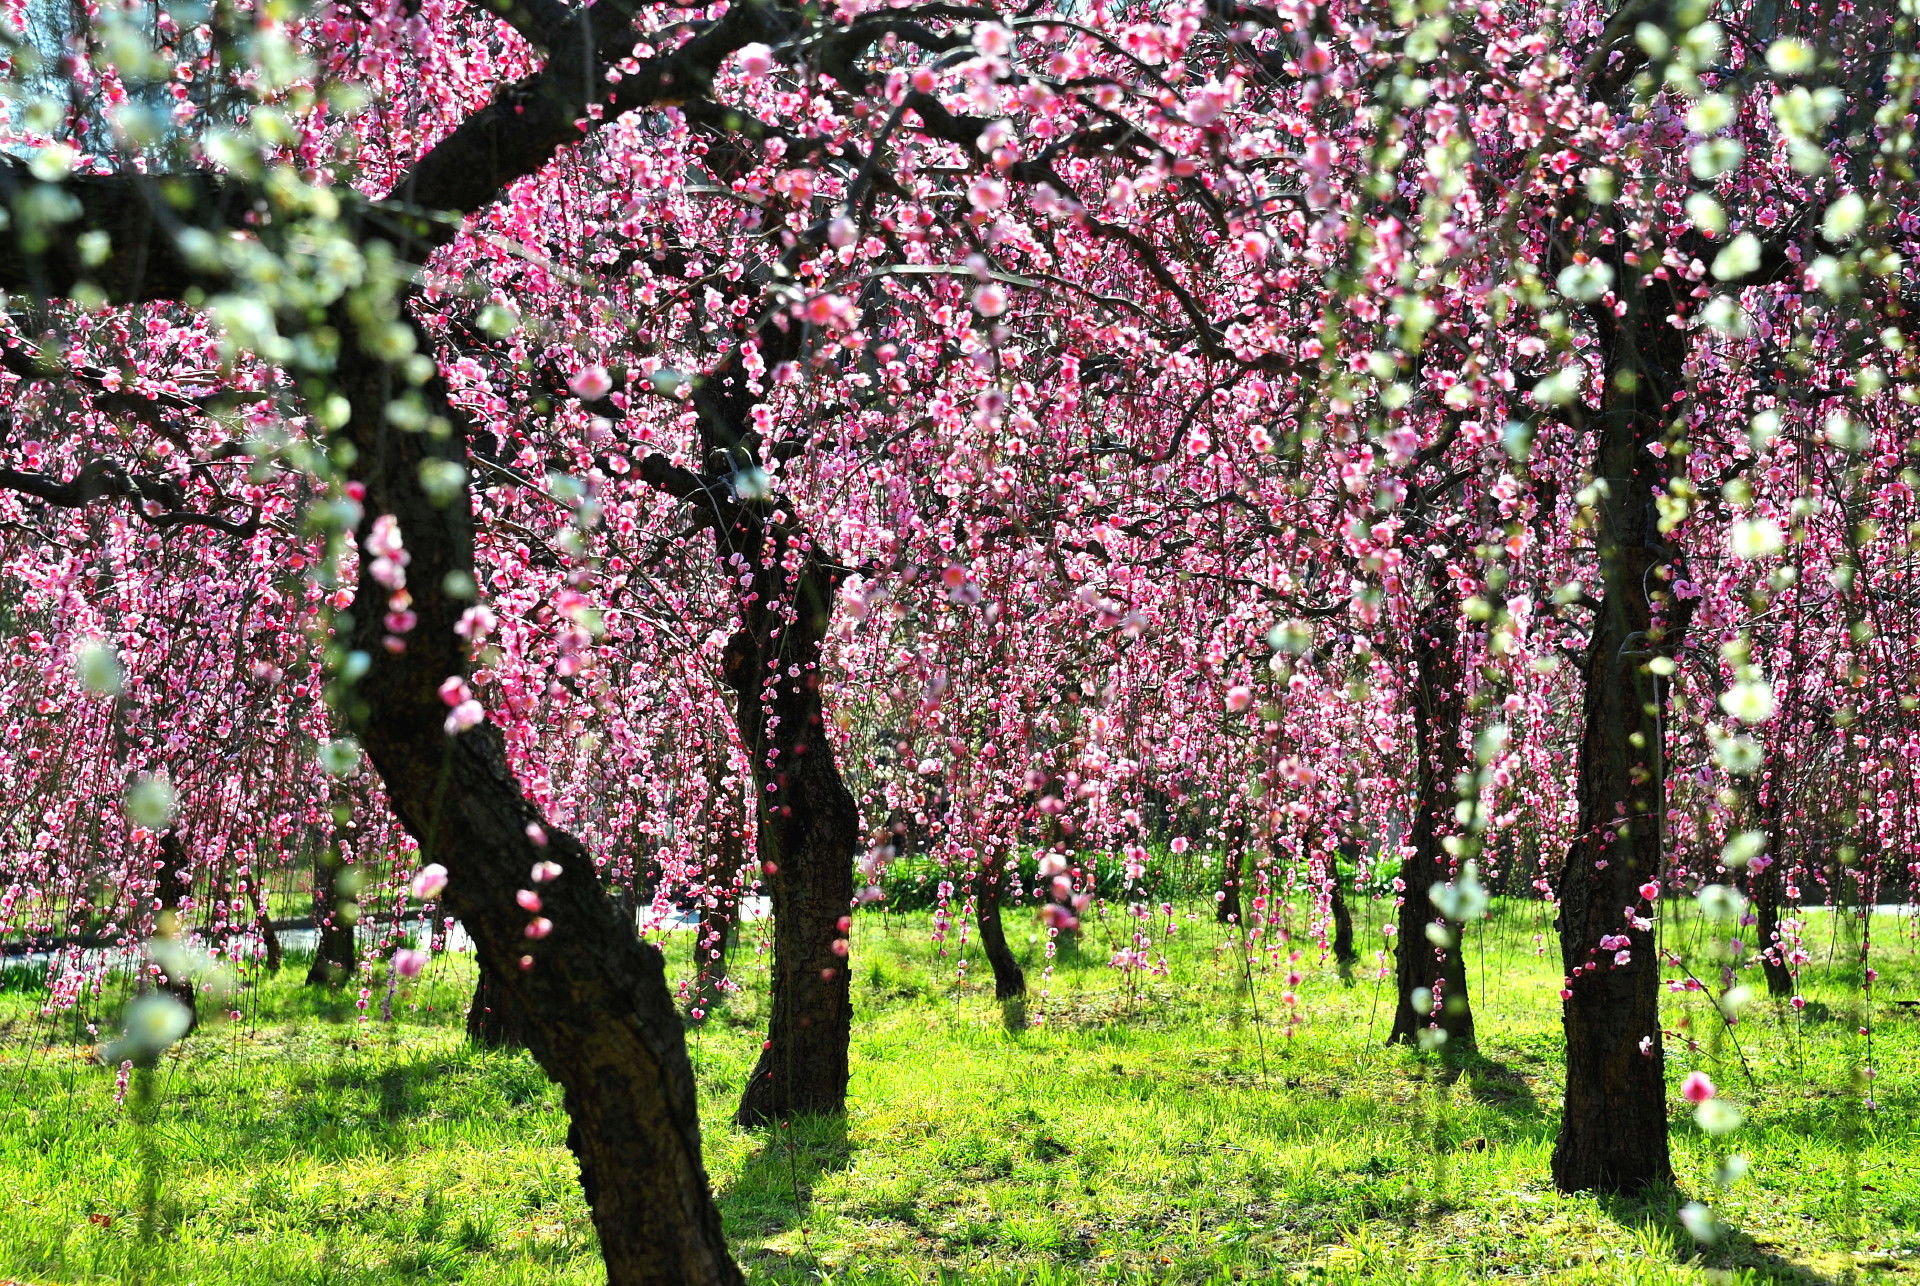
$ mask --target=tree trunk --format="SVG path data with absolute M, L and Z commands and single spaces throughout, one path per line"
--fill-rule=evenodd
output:
M 735 1286 L 742 1278 L 728 1254 L 704 1170 L 690 1063 L 659 950 L 640 941 L 603 888 L 591 857 L 574 838 L 542 819 L 513 778 L 499 732 L 490 723 L 449 735 L 438 689 L 446 677 L 466 674 L 468 661 L 454 628 L 466 604 L 457 587 L 473 581 L 472 503 L 463 489 L 445 506 L 428 498 L 421 467 L 441 460 L 460 477 L 467 466 L 464 433 L 404 431 L 387 415 L 391 404 L 416 398 L 445 426 L 465 423 L 430 364 L 417 383 L 369 352 L 360 339 L 357 308 L 388 308 L 376 300 L 335 304 L 329 319 L 342 336 L 337 373 L 308 393 L 344 393 L 351 412 L 340 435 L 354 448 L 352 475 L 366 487 L 356 539 L 364 546 L 378 518 L 394 517 L 410 558 L 405 574 L 417 623 L 390 643 L 385 621 L 390 590 L 374 578 L 371 558 L 364 558 L 353 614 L 335 622 L 368 666 L 340 700 L 399 817 L 422 846 L 421 861 L 438 861 L 450 872 L 443 903 L 472 936 L 481 962 L 521 1016 L 532 1056 L 560 1085 L 611 1286 Z M 531 918 L 515 901 L 531 866 L 542 859 L 558 863 L 562 872 L 540 889 L 545 936 L 528 936 Z M 416 349 L 430 347 L 418 326 L 409 326 Z M 529 837 L 530 822 L 544 829 L 545 845 Z
M 1239 836 L 1228 836 L 1223 855 L 1223 866 L 1216 899 L 1216 918 L 1218 923 L 1225 925 L 1237 925 L 1245 923 L 1241 894 L 1245 865 L 1245 839 L 1243 834 Z
M 344 867 L 337 852 L 322 848 L 316 855 L 314 867 L 313 916 L 317 933 L 315 951 L 306 981 L 308 985 L 340 988 L 354 973 L 357 966 L 357 946 L 354 925 L 357 921 L 359 903 L 342 888 Z
M 742 1096 L 735 1121 L 748 1127 L 805 1113 L 834 1114 L 844 1112 L 852 1013 L 846 935 L 853 894 L 853 861 L 861 827 L 857 807 L 839 772 L 825 731 L 818 666 L 832 598 L 832 579 L 796 534 L 744 516 L 735 528 L 736 548 L 748 549 L 758 588 L 726 653 L 726 679 L 735 696 L 736 721 L 751 758 L 759 803 L 758 852 L 775 919 L 768 1038 Z
M 705 898 L 701 903 L 695 935 L 695 978 L 689 994 L 688 1016 L 693 1022 L 704 1021 L 723 1003 L 729 978 L 729 953 L 738 911 L 737 890 L 712 895 L 711 905 Z
M 1776 998 L 1790 998 L 1795 992 L 1793 976 L 1778 942 L 1782 887 L 1781 872 L 1776 863 L 1750 881 L 1750 896 L 1756 913 L 1756 936 L 1762 970 L 1769 995 Z
M 821 697 L 822 648 L 841 571 L 822 557 L 784 497 L 763 488 L 740 489 L 737 471 L 759 462 L 764 443 L 752 417 L 764 390 L 740 362 L 728 362 L 692 387 L 704 459 L 725 471 L 718 477 L 697 474 L 654 456 L 642 462 L 643 476 L 696 505 L 713 529 L 716 556 L 737 597 L 740 620 L 723 657 L 724 680 L 733 697 L 735 724 L 755 782 L 756 848 L 775 920 L 768 1038 L 743 1093 L 735 1120 L 747 1127 L 804 1113 L 844 1112 L 852 1016 L 847 934 L 853 895 L 853 859 L 861 838 L 860 812 L 835 763 Z M 804 332 L 781 321 L 757 329 L 760 357 L 769 364 L 801 356 Z
M 494 976 L 492 966 L 483 958 L 479 963 L 475 992 L 467 1013 L 466 1032 L 470 1041 L 487 1048 L 523 1048 L 528 1042 L 524 1021 L 516 1009 L 509 990 Z
M 177 943 L 180 937 L 185 904 L 191 897 L 192 873 L 187 854 L 177 832 L 170 828 L 160 836 L 155 886 L 156 912 L 155 937 Z M 163 972 L 156 981 L 157 989 L 171 996 L 185 1006 L 189 1017 L 188 1032 L 198 1025 L 195 986 L 189 977 Z M 182 957 L 176 952 L 167 954 L 162 961 L 162 968 L 179 969 Z
M 995 998 L 1003 1001 L 1024 997 L 1026 990 L 1025 976 L 1007 941 L 1002 918 L 1002 900 L 1005 877 L 1002 859 L 990 859 L 982 873 L 976 900 L 981 943 L 994 976 Z
M 1647 679 L 1640 662 L 1618 656 L 1631 633 L 1613 609 L 1590 647 L 1578 787 L 1581 822 L 1561 879 L 1560 933 L 1565 971 L 1563 1021 L 1567 1043 L 1567 1077 L 1562 1122 L 1551 1165 L 1560 1190 L 1629 1193 L 1671 1180 L 1664 1086 L 1664 1064 L 1654 937 L 1623 919 L 1622 909 L 1640 904 L 1639 884 L 1657 877 L 1661 864 L 1659 800 L 1647 791 L 1659 771 L 1629 739 L 1643 729 Z M 1626 961 L 1598 944 L 1609 935 L 1627 937 Z M 1624 801 L 1630 811 L 1623 819 L 1612 806 Z
M 748 856 L 746 833 L 750 813 L 737 790 L 727 790 L 727 764 L 723 754 L 710 760 L 708 772 L 708 856 L 704 864 L 693 955 L 695 972 L 687 1008 L 690 1021 L 703 1021 L 724 1001 L 729 975 L 729 953 L 743 889 L 745 864 Z
M 1794 995 L 1794 980 L 1778 941 L 1780 913 L 1784 887 L 1784 798 L 1786 790 L 1785 774 L 1777 764 L 1764 786 L 1766 797 L 1762 818 L 1766 842 L 1763 869 L 1755 873 L 1750 867 L 1747 876 L 1748 894 L 1756 916 L 1756 945 L 1769 995 L 1780 999 Z
M 1354 944 L 1353 925 L 1337 850 L 1329 850 L 1327 857 L 1329 868 L 1327 875 L 1329 907 L 1333 922 L 1332 948 L 1336 963 L 1345 971 L 1358 962 L 1358 953 Z
M 1415 628 L 1413 642 L 1416 797 L 1410 837 L 1411 852 L 1403 859 L 1396 943 L 1396 1010 L 1388 1043 L 1415 1043 L 1423 1030 L 1444 1032 L 1446 1042 L 1464 1046 L 1474 1041 L 1474 1028 L 1461 940 L 1464 926 L 1443 916 L 1432 902 L 1431 889 L 1455 874 L 1443 844 L 1459 800 L 1454 781 L 1466 765 L 1460 742 L 1467 711 L 1454 600 L 1447 590 L 1444 566 L 1437 558 L 1430 561 L 1433 597 Z
M 282 946 L 272 922 L 269 904 L 265 891 L 257 875 L 249 878 L 249 894 L 254 914 L 254 927 L 261 939 L 264 955 L 264 963 L 268 972 L 278 974 L 283 962 Z
M 1601 594 L 1582 666 L 1584 686 L 1577 782 L 1578 822 L 1559 885 L 1567 1069 L 1563 1116 L 1551 1164 L 1559 1190 L 1631 1193 L 1671 1181 L 1656 943 L 1647 918 L 1635 922 L 1633 908 L 1646 909 L 1639 888 L 1662 874 L 1664 839 L 1664 685 L 1647 663 L 1680 645 L 1692 600 L 1672 601 L 1673 552 L 1663 541 L 1656 501 L 1667 485 L 1671 458 L 1650 449 L 1662 441 L 1685 354 L 1685 335 L 1666 318 L 1689 311 L 1670 282 L 1642 282 L 1639 269 L 1626 265 L 1616 244 L 1613 267 L 1626 313 L 1619 320 L 1607 306 L 1589 308 L 1607 357 L 1601 412 L 1588 430 L 1597 440 L 1593 492 Z

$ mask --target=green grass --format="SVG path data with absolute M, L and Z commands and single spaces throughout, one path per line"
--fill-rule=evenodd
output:
M 1675 1095 L 1673 1141 L 1681 1191 L 1634 1203 L 1557 1195 L 1545 1179 L 1558 1099 L 1558 970 L 1539 905 L 1506 904 L 1478 936 L 1471 964 L 1481 1045 L 1450 1081 L 1436 1061 L 1379 1046 L 1391 1009 L 1368 961 L 1351 987 L 1302 939 L 1297 1008 L 1283 1003 L 1285 964 L 1246 972 L 1210 918 L 1182 917 L 1167 977 L 1127 977 L 1105 966 L 1124 920 L 1096 923 L 1045 979 L 1025 912 L 1011 926 L 1033 963 L 1031 1025 L 993 1003 L 976 959 L 965 983 L 928 942 L 924 915 L 856 919 L 853 1107 L 847 1120 L 749 1134 L 724 1123 L 761 1036 L 754 933 L 737 953 L 749 990 L 692 1037 L 711 1172 L 731 1240 L 751 1279 L 768 1282 L 1484 1282 L 1920 1281 L 1919 1019 L 1892 1001 L 1920 997 L 1920 965 L 1898 922 L 1875 923 L 1874 1114 L 1863 1113 L 1850 1069 L 1865 1057 L 1858 970 L 1842 947 L 1810 967 L 1803 1014 L 1760 999 L 1736 1029 L 1757 1090 L 1709 1003 L 1699 994 L 1668 999 L 1670 1074 L 1705 1069 L 1746 1113 L 1746 1125 L 1722 1140 L 1701 1133 Z M 0 1281 L 207 1283 L 575 1283 L 601 1280 L 592 1229 L 575 1184 L 556 1093 L 524 1055 L 472 1049 L 460 1035 L 470 965 L 452 959 L 400 994 L 390 1023 L 378 1017 L 386 982 L 374 979 L 369 1021 L 360 1022 L 353 990 L 333 998 L 301 986 L 298 965 L 240 995 L 241 1021 L 206 1024 L 153 1074 L 149 1126 L 135 1092 L 116 1106 L 112 1070 L 94 1064 L 78 1020 L 47 1020 L 17 974 L 0 998 Z M 1676 1219 L 1680 1202 L 1706 1199 L 1733 1231 L 1700 1247 Z M 1750 1175 L 1723 1192 L 1711 1174 L 1728 1149 L 1750 1157 Z M 1705 926 L 1676 920 L 1669 941 L 1704 941 Z

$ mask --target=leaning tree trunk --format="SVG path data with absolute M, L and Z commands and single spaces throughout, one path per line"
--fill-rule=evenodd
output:
M 853 858 L 861 832 L 858 810 L 835 762 L 826 733 L 820 691 L 820 654 L 832 600 L 833 580 L 804 539 L 765 514 L 741 513 L 733 528 L 734 548 L 748 550 L 756 587 L 726 653 L 726 680 L 735 697 L 735 716 L 758 785 L 758 851 L 775 921 L 768 1037 L 742 1095 L 735 1120 L 745 1127 L 807 1114 L 844 1112 L 852 1013 L 847 951 L 853 888 Z
M 982 870 L 976 896 L 976 905 L 981 943 L 994 977 L 996 999 L 1004 1001 L 1024 997 L 1026 990 L 1025 976 L 1007 941 L 1002 916 L 1002 906 L 1007 875 L 1004 858 L 988 858 Z
M 1415 1043 L 1422 1031 L 1444 1031 L 1447 1043 L 1468 1044 L 1474 1040 L 1474 1027 L 1461 942 L 1463 926 L 1442 915 L 1432 901 L 1431 888 L 1453 877 L 1443 843 L 1459 801 L 1454 783 L 1466 764 L 1460 738 L 1467 714 L 1454 601 L 1445 591 L 1445 569 L 1432 559 L 1433 597 L 1411 639 L 1415 686 L 1416 797 L 1409 848 L 1401 867 L 1402 894 L 1398 915 L 1396 955 L 1396 1010 L 1388 1043 Z
M 443 903 L 473 937 L 479 959 L 523 1019 L 528 1049 L 560 1086 L 611 1286 L 732 1286 L 742 1280 L 727 1250 L 702 1159 L 693 1076 L 660 951 L 641 942 L 601 884 L 591 857 L 573 837 L 545 822 L 517 785 L 497 729 L 486 722 L 463 733 L 448 733 L 439 688 L 448 677 L 464 675 L 469 664 L 455 627 L 466 604 L 457 587 L 472 584 L 473 532 L 470 496 L 459 487 L 445 504 L 430 499 L 421 471 L 464 477 L 465 434 L 401 430 L 387 412 L 397 401 L 418 399 L 446 425 L 465 424 L 431 365 L 412 380 L 360 343 L 357 317 L 391 307 L 376 298 L 335 305 L 330 320 L 343 337 L 337 373 L 308 392 L 343 392 L 351 412 L 339 436 L 354 449 L 352 475 L 366 487 L 357 537 L 363 548 L 380 518 L 394 518 L 409 558 L 404 571 L 417 621 L 403 637 L 386 630 L 390 589 L 375 578 L 372 558 L 363 558 L 353 619 L 337 622 L 369 664 L 342 703 L 402 822 L 422 845 L 421 860 L 441 862 L 450 872 Z M 559 864 L 561 874 L 538 889 L 543 903 L 537 921 L 515 901 L 532 865 L 544 859 Z M 412 325 L 414 347 L 427 349 L 427 337 Z
M 1679 647 L 1690 611 L 1671 597 L 1674 552 L 1663 542 L 1657 499 L 1667 488 L 1671 456 L 1653 449 L 1662 442 L 1685 356 L 1686 336 L 1668 317 L 1689 311 L 1670 282 L 1643 281 L 1615 248 L 1613 265 L 1626 312 L 1622 319 L 1601 305 L 1589 309 L 1607 357 L 1603 400 L 1589 432 L 1596 438 L 1594 521 L 1601 591 L 1582 668 L 1584 690 L 1577 776 L 1578 824 L 1560 879 L 1559 910 L 1567 1064 L 1562 1122 L 1551 1161 L 1559 1190 L 1631 1193 L 1671 1180 L 1656 944 L 1640 886 L 1661 876 L 1664 841 L 1664 684 L 1648 662 Z
M 354 926 L 358 916 L 358 902 L 342 887 L 345 868 L 337 852 L 323 848 L 317 852 L 314 863 L 313 915 L 316 931 L 316 948 L 306 981 L 309 986 L 341 987 L 355 972 L 357 965 L 357 946 Z

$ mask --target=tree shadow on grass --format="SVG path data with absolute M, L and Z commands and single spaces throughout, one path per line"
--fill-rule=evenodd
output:
M 1448 1078 L 1454 1080 L 1465 1079 L 1465 1091 L 1475 1101 L 1511 1117 L 1538 1120 L 1544 1116 L 1543 1109 L 1525 1075 L 1507 1064 L 1486 1055 L 1475 1046 L 1448 1054 Z
M 1679 1215 L 1688 1198 L 1676 1189 L 1664 1187 L 1636 1197 L 1599 1197 L 1596 1204 L 1612 1221 L 1652 1242 L 1663 1242 L 1671 1248 L 1674 1263 L 1685 1264 L 1697 1256 L 1709 1267 L 1725 1270 L 1745 1270 L 1759 1281 L 1781 1286 L 1835 1286 L 1835 1279 L 1765 1249 L 1748 1234 L 1730 1225 L 1720 1224 L 1713 1242 L 1703 1244 L 1697 1241 Z
M 759 1148 L 745 1161 L 733 1183 L 717 1198 L 729 1239 L 772 1237 L 801 1223 L 811 1205 L 814 1186 L 821 1176 L 848 1169 L 854 1158 L 845 1116 L 800 1116 L 784 1126 L 767 1131 Z

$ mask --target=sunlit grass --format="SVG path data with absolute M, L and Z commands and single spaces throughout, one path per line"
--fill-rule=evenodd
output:
M 1283 964 L 1247 971 L 1212 918 L 1183 914 L 1165 975 L 1129 977 L 1106 966 L 1131 924 L 1092 924 L 1048 976 L 1024 912 L 1011 921 L 1034 991 L 1024 1022 L 992 1001 L 983 964 L 957 981 L 957 955 L 934 950 L 924 915 L 859 916 L 853 957 L 857 1012 L 851 1113 L 846 1121 L 746 1134 L 724 1123 L 761 1036 L 753 933 L 736 953 L 747 992 L 689 1038 L 701 1084 L 708 1159 L 735 1250 L 757 1281 L 1634 1281 L 1920 1278 L 1920 1165 L 1914 1164 L 1920 1019 L 1896 1001 L 1920 998 L 1920 973 L 1903 922 L 1879 920 L 1870 1005 L 1846 943 L 1853 926 L 1822 921 L 1804 1011 L 1755 1001 L 1734 1031 L 1697 995 L 1669 998 L 1669 1072 L 1706 1071 L 1746 1113 L 1746 1126 L 1724 1140 L 1706 1137 L 1674 1096 L 1675 1161 L 1681 1189 L 1639 1203 L 1560 1197 L 1545 1179 L 1557 1108 L 1558 968 L 1543 907 L 1505 905 L 1476 938 L 1473 978 L 1481 1044 L 1454 1078 L 1436 1061 L 1381 1047 L 1390 996 L 1373 977 L 1383 905 L 1358 909 L 1368 957 L 1345 986 L 1311 940 L 1283 946 Z M 239 995 L 240 1022 L 207 1023 L 153 1076 L 153 1125 L 114 1100 L 114 1071 L 91 1063 L 84 1028 L 38 1017 L 39 995 L 0 994 L 0 1276 L 47 1282 L 533 1283 L 600 1280 L 593 1233 L 564 1146 L 557 1094 L 523 1054 L 474 1050 L 460 1033 L 471 965 L 442 960 L 381 1018 L 387 980 L 374 977 L 364 1022 L 354 988 L 332 996 L 303 987 L 297 964 Z M 1706 1200 L 1734 1230 L 1702 1247 L 1675 1215 L 1684 1200 Z M 1877 1106 L 1866 1113 L 1853 1070 L 1871 1027 Z M 1723 1192 L 1712 1181 L 1718 1159 L 1736 1149 L 1751 1159 L 1751 1174 Z M 1678 918 L 1667 930 L 1675 946 L 1707 941 L 1708 926 Z M 1285 1004 L 1284 951 L 1306 977 Z M 144 1213 L 143 1173 L 158 1178 Z

